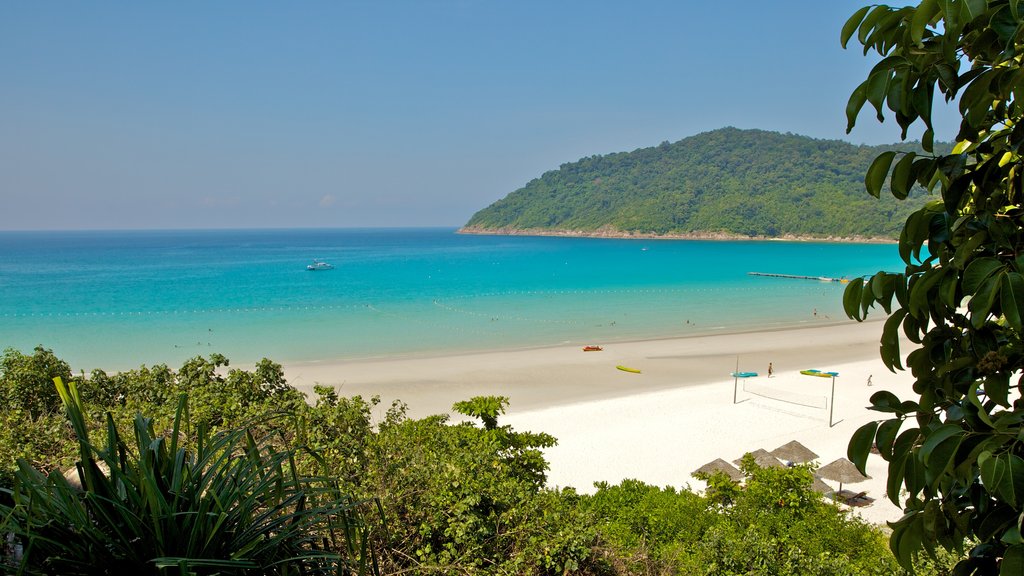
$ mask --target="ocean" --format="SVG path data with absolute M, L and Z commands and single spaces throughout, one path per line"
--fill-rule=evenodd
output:
M 243 367 L 265 357 L 281 363 L 462 352 L 572 344 L 578 345 L 803 325 L 842 319 L 842 283 L 748 275 L 753 272 L 839 278 L 903 269 L 895 245 L 764 241 L 642 240 L 460 235 L 451 228 L 418 229 L 348 229 L 60 232 L 0 232 L 0 347 L 30 352 L 37 344 L 51 349 L 76 370 L 118 370 L 165 362 L 174 369 L 190 357 L 218 352 Z M 331 263 L 335 269 L 311 272 L 305 268 L 315 258 Z

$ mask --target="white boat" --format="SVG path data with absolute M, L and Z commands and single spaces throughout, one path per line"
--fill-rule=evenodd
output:
M 307 270 L 312 271 L 330 270 L 334 268 L 334 266 L 326 262 L 314 259 L 312 263 L 307 266 Z

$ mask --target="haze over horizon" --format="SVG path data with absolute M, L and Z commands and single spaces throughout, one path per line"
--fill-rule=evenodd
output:
M 896 143 L 900 132 L 891 117 L 881 125 L 866 111 L 851 135 L 845 135 L 844 103 L 879 57 L 839 46 L 840 26 L 864 2 L 793 0 L 764 9 L 760 3 L 580 2 L 312 2 L 299 5 L 229 2 L 163 5 L 108 2 L 50 5 L 34 3 L 6 4 L 0 13 L 3 88 L 0 92 L 0 150 L 1 230 L 459 226 L 479 210 L 551 169 L 586 156 L 633 150 L 727 126 L 762 129 L 867 144 Z M 938 119 L 937 140 L 955 136 L 955 109 Z

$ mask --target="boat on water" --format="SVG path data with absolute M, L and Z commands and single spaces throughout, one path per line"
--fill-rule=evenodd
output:
M 601 351 L 604 349 L 600 346 L 596 345 L 587 345 L 582 348 L 583 352 Z
M 314 259 L 313 262 L 305 267 L 310 271 L 332 270 L 334 266 L 326 262 L 319 260 Z

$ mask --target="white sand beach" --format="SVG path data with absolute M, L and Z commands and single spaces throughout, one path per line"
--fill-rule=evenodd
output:
M 770 451 L 795 439 L 818 454 L 820 466 L 846 455 L 848 439 L 859 426 L 882 415 L 866 410 L 870 394 L 885 388 L 904 398 L 912 394 L 910 373 L 889 373 L 878 358 L 878 342 L 883 325 L 878 322 L 822 324 L 793 329 L 606 344 L 601 352 L 584 352 L 576 346 L 431 357 L 295 364 L 284 366 L 289 382 L 310 394 L 315 383 L 334 386 L 344 395 L 382 396 L 381 413 L 395 398 L 407 402 L 412 416 L 450 412 L 452 403 L 477 395 L 508 395 L 512 405 L 500 421 L 520 430 L 551 433 L 560 443 L 546 452 L 550 465 L 549 484 L 591 492 L 595 481 L 614 483 L 631 477 L 656 485 L 703 487 L 690 473 L 716 457 L 731 461 L 760 447 Z M 884 497 L 886 462 L 872 454 L 868 464 L 870 480 L 842 487 L 876 499 L 871 505 L 854 509 L 865 518 L 878 523 L 899 519 L 901 511 Z M 812 369 L 838 372 L 832 405 L 832 379 L 803 376 L 799 370 Z M 757 371 L 760 376 L 740 381 L 735 393 L 732 373 L 739 363 L 739 371 Z M 638 374 L 615 369 L 619 364 L 641 370 Z M 767 379 L 768 362 L 773 363 L 774 376 Z

